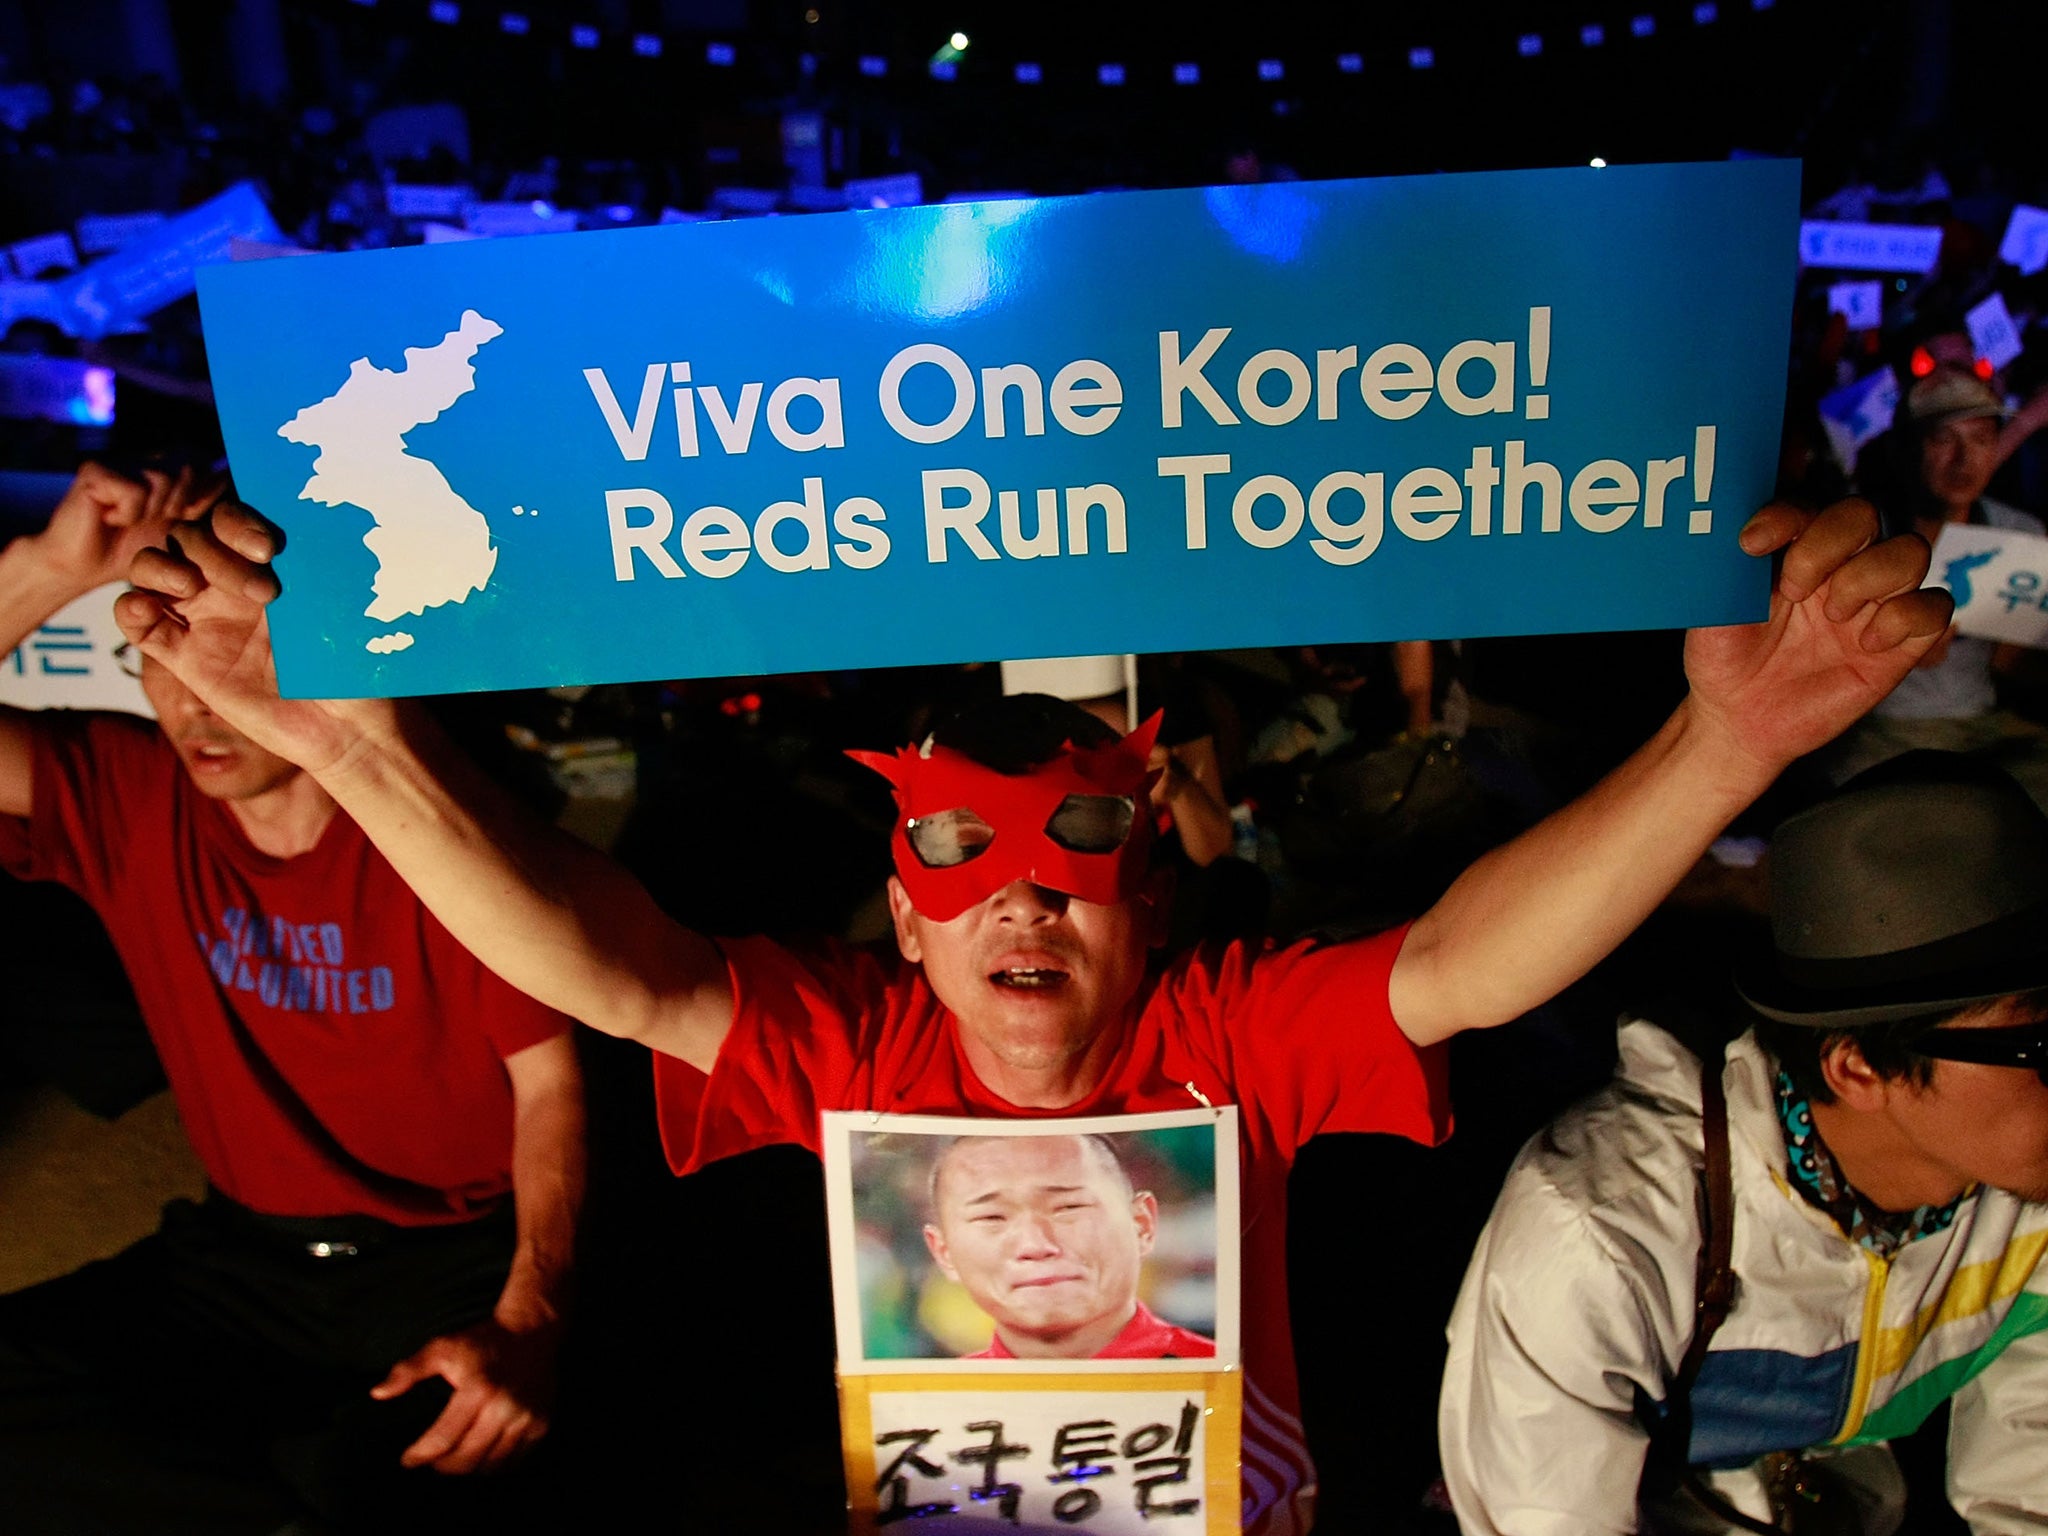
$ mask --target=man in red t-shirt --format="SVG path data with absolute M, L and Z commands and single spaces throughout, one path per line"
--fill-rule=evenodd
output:
M 160 1233 L 115 1258 L 0 1300 L 0 1528 L 158 1531 L 189 1514 L 211 1531 L 270 1530 L 307 1511 L 337 1529 L 403 1530 L 499 1501 L 498 1481 L 446 1476 L 503 1467 L 545 1432 L 582 1180 L 582 1085 L 566 1018 L 505 985 L 459 945 L 310 776 L 234 731 L 160 666 L 145 661 L 141 683 L 159 717 L 0 710 L 0 863 L 19 876 L 67 884 L 97 909 L 121 955 L 210 1189 L 202 1204 L 174 1203 Z M 87 464 L 42 530 L 0 550 L 0 653 L 12 648 L 65 603 L 121 576 L 137 549 L 177 536 L 218 494 L 188 473 L 132 481 Z
M 899 806 L 890 894 L 897 958 L 829 948 L 802 954 L 761 940 L 715 941 L 677 926 L 624 871 L 518 813 L 444 752 L 417 711 L 385 702 L 280 700 L 264 624 L 277 532 L 247 509 L 221 508 L 174 553 L 143 553 L 116 614 L 129 638 L 253 739 L 305 768 L 340 801 L 440 918 L 505 978 L 589 1023 L 655 1049 L 665 1145 L 678 1172 L 764 1142 L 817 1143 L 822 1108 L 1051 1118 L 1237 1103 L 1244 1137 L 1245 1521 L 1272 1532 L 1300 1522 L 1305 1478 L 1285 1310 L 1284 1175 L 1297 1148 L 1321 1130 L 1374 1130 L 1434 1141 L 1446 1128 L 1440 1041 L 1516 1017 L 1577 978 L 1629 933 L 1784 765 L 1830 738 L 1891 688 L 1941 634 L 1950 610 L 1945 593 L 1919 591 L 1927 556 L 1918 539 L 1874 544 L 1875 512 L 1853 501 L 1819 514 L 1768 507 L 1742 530 L 1745 551 L 1783 557 L 1767 623 L 1694 632 L 1687 645 L 1692 694 L 1645 747 L 1580 800 L 1476 863 L 1409 929 L 1352 944 L 1206 950 L 1155 972 L 1146 963 L 1166 894 L 1131 851 L 1138 826 L 1125 746 L 1092 747 L 1052 719 L 1015 755 L 959 739 L 893 760 Z
M 1214 1358 L 1215 1341 L 1156 1317 L 1137 1297 L 1143 1261 L 1153 1248 L 1159 1226 L 1159 1201 L 1151 1191 L 1135 1189 L 1111 1142 L 1102 1136 L 962 1136 L 935 1158 L 931 1174 L 931 1217 L 923 1233 L 934 1262 L 994 1321 L 994 1340 L 967 1358 Z

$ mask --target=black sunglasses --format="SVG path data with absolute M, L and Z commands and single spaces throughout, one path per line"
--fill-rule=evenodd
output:
M 1936 1028 L 1912 1039 L 1912 1050 L 1925 1057 L 1988 1065 L 2032 1068 L 2048 1085 L 2048 1019 L 2020 1025 L 1959 1029 Z

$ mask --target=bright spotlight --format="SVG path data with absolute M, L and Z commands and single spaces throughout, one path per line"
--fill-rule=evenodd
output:
M 956 31 L 950 35 L 949 44 L 955 51 L 964 51 L 969 45 L 969 39 L 964 32 Z

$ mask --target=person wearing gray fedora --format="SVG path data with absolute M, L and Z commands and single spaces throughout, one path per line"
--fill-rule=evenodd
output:
M 1771 844 L 1771 941 L 1737 967 L 1736 989 L 1751 1021 L 1709 1083 L 1689 1050 L 1645 1020 L 1623 1024 L 1617 1081 L 1534 1138 L 1517 1159 L 1474 1256 L 1455 1310 L 1439 1419 L 1447 1482 L 1466 1533 L 1775 1530 L 1887 1533 L 1901 1528 L 1905 1486 L 1886 1445 L 1950 1404 L 1948 1499 L 1976 1534 L 2048 1531 L 2048 818 L 2010 778 L 1974 759 L 1923 750 L 1887 762 L 1781 826 Z

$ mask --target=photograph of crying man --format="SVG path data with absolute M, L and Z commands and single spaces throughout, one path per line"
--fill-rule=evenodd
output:
M 1213 1358 L 1214 1340 L 1157 1316 L 1139 1297 L 1142 1269 L 1159 1236 L 1160 1202 L 1153 1190 L 1136 1188 L 1109 1137 L 1091 1135 L 967 1136 L 949 1143 L 932 1163 L 925 1242 L 940 1271 L 960 1285 L 995 1325 L 989 1345 L 966 1359 L 1118 1359 Z

